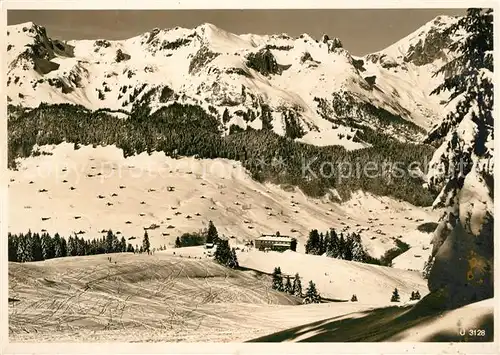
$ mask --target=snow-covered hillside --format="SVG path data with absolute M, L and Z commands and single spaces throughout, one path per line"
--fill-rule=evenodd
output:
M 256 239 L 263 233 L 279 232 L 298 238 L 299 250 L 303 250 L 309 231 L 315 228 L 323 232 L 333 228 L 339 231 L 359 232 L 368 251 L 376 258 L 395 246 L 393 238 L 398 238 L 413 247 L 407 253 L 412 255 L 407 262 L 399 260 L 403 268 L 422 269 L 424 260 L 428 259 L 430 235 L 416 229 L 422 224 L 436 221 L 437 215 L 428 208 L 421 208 L 387 197 L 377 197 L 361 192 L 354 194 L 350 200 L 340 204 L 325 198 L 310 198 L 297 189 L 285 191 L 280 186 L 260 183 L 252 179 L 240 163 L 222 159 L 208 160 L 189 158 L 173 159 L 157 152 L 150 156 L 146 153 L 123 159 L 122 151 L 113 146 L 92 148 L 86 145 L 75 151 L 71 143 L 52 147 L 41 147 L 41 151 L 49 153 L 21 160 L 17 171 L 10 170 L 9 197 L 9 232 L 24 233 L 28 230 L 66 235 L 82 232 L 82 237 L 91 239 L 101 235 L 101 231 L 111 229 L 128 237 L 138 237 L 137 241 L 128 241 L 134 245 L 142 240 L 145 227 L 158 226 L 148 230 L 153 247 L 169 245 L 181 234 L 206 228 L 209 220 L 213 221 L 221 234 L 240 241 Z
M 79 104 L 91 109 L 101 108 L 130 111 L 140 103 L 146 103 L 154 109 L 177 102 L 199 105 L 222 120 L 228 130 L 231 125 L 260 129 L 271 126 L 276 133 L 317 145 L 339 144 L 349 149 L 362 148 L 368 144 L 353 139 L 357 130 L 350 123 L 356 123 L 379 129 L 402 139 L 419 140 L 423 132 L 419 128 L 427 129 L 438 120 L 442 110 L 438 97 L 429 99 L 429 92 L 441 78 L 431 78 L 434 71 L 444 60 L 449 39 L 435 40 L 436 34 L 455 22 L 455 18 L 440 16 L 413 34 L 383 51 L 361 58 L 353 57 L 343 48 L 340 40 L 325 35 L 319 41 L 305 34 L 295 39 L 285 35 L 234 35 L 207 23 L 194 28 L 156 29 L 133 38 L 119 41 L 89 40 L 63 42 L 49 38 L 50 31 L 33 23 L 8 26 L 8 99 L 11 104 L 34 108 L 42 102 Z M 424 57 L 431 42 L 436 55 Z

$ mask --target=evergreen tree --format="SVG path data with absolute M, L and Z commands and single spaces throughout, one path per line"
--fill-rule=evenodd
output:
M 399 302 L 400 300 L 400 296 L 397 288 L 395 288 L 391 297 L 391 302 Z
M 320 237 L 317 229 L 314 229 L 310 231 L 308 239 L 305 246 L 306 252 L 306 254 L 310 254 L 317 255 L 320 251 Z
M 290 250 L 295 252 L 297 247 L 297 240 L 296 238 L 292 238 L 292 240 L 290 246 Z
M 305 296 L 304 303 L 319 303 L 321 302 L 321 298 L 319 294 L 313 281 L 311 280 L 306 291 Z
M 279 291 L 283 291 L 284 289 L 283 285 L 283 281 L 280 267 L 275 267 L 275 268 L 272 275 L 272 289 Z
M 342 232 L 340 235 L 338 246 L 338 249 L 337 258 L 341 259 L 345 259 L 346 243 Z
M 302 290 L 301 281 L 300 277 L 298 273 L 296 273 L 294 278 L 292 287 L 293 291 L 293 295 L 297 296 L 302 297 Z
M 38 233 L 34 233 L 32 237 L 32 241 L 31 245 L 32 249 L 32 253 L 33 261 L 42 261 L 43 259 L 41 241 L 41 239 Z
M 353 233 L 351 236 L 351 242 L 352 260 L 355 261 L 361 262 L 365 260 L 365 257 L 366 253 L 364 249 L 362 244 L 361 237 L 359 234 Z
M 54 256 L 55 252 L 52 238 L 46 233 L 42 234 L 41 243 L 42 256 L 43 260 L 54 258 Z
M 286 277 L 286 281 L 284 287 L 284 292 L 291 294 L 293 294 L 293 289 L 290 277 L 288 274 Z
M 125 239 L 126 238 L 122 236 L 121 240 L 120 241 L 120 252 L 126 252 L 127 250 L 127 244 Z
M 149 253 L 150 249 L 150 245 L 149 238 L 147 231 L 145 231 L 143 239 L 142 248 L 143 251 Z
M 209 221 L 208 231 L 207 232 L 206 243 L 218 243 L 219 239 L 218 234 L 218 232 L 215 226 L 212 221 Z
M 122 248 L 120 241 L 115 233 L 114 235 L 113 233 L 112 246 L 112 253 L 116 253 L 121 251 L 121 246 Z
M 68 255 L 68 244 L 65 238 L 63 237 L 61 237 L 61 244 L 60 242 L 61 247 L 61 251 L 62 255 L 61 256 L 63 257 Z M 56 234 L 57 236 L 57 233 Z
M 351 302 L 357 302 L 358 300 L 356 295 L 354 294 L 353 293 L 351 300 Z
M 414 299 L 416 300 L 420 300 L 421 298 L 421 296 L 418 290 L 417 290 L 414 295 Z
M 448 297 L 446 306 L 451 308 L 493 297 L 494 283 L 494 234 L 494 218 L 493 207 L 494 191 L 494 121 L 493 109 L 494 95 L 494 54 L 493 50 L 494 42 L 493 9 L 472 8 L 467 10 L 467 14 L 449 27 L 443 34 L 456 38 L 448 48 L 456 53 L 450 61 L 438 70 L 436 74 L 444 74 L 444 82 L 435 89 L 431 94 L 449 93 L 448 103 L 452 103 L 452 109 L 448 110 L 448 115 L 435 126 L 429 134 L 425 142 L 440 145 L 432 161 L 440 161 L 439 173 L 429 177 L 429 188 L 439 195 L 433 205 L 446 208 L 434 235 L 432 254 L 426 269 L 429 291 L 440 292 Z M 471 270 L 468 260 L 471 254 L 482 267 Z M 474 196 L 469 193 L 462 194 L 463 189 L 468 192 L 480 188 L 485 192 Z M 486 204 L 484 210 L 479 212 L 470 207 L 482 203 Z M 480 222 L 473 228 L 467 215 L 473 215 L 475 220 Z M 453 250 L 452 256 L 448 251 Z M 439 170 L 431 166 L 434 171 Z
M 75 239 L 71 236 L 68 238 L 67 249 L 67 256 L 76 256 L 77 254 L 77 247 Z
M 18 261 L 17 257 L 18 247 L 18 236 L 16 235 L 12 235 L 9 231 L 8 236 L 8 261 L 14 262 Z
M 230 120 L 230 116 L 227 108 L 226 107 L 223 113 L 222 119 L 224 124 L 227 124 Z
M 129 252 L 134 253 L 134 249 L 133 246 L 129 243 L 127 246 L 127 247 L 126 251 Z
M 28 262 L 33 261 L 31 242 L 31 234 L 29 231 L 27 235 L 20 234 L 18 241 L 17 258 L 19 262 Z
M 322 232 L 320 234 L 319 240 L 318 251 L 318 255 L 322 255 L 323 254 L 325 239 L 324 241 L 324 236 Z
M 238 262 L 235 248 L 232 248 L 230 252 L 227 264 L 228 267 L 233 268 L 237 268 L 239 267 L 239 263 Z
M 59 234 L 57 233 L 56 232 L 52 240 L 52 243 L 54 247 L 54 258 L 58 258 L 61 257 L 66 256 L 66 253 L 63 254 L 62 247 L 62 242 Z
M 87 249 L 87 245 L 84 239 L 82 238 L 78 238 L 77 234 L 76 236 L 75 234 L 75 239 L 74 237 L 77 253 L 78 256 L 82 256 L 86 255 Z
M 108 253 L 112 253 L 113 251 L 113 241 L 115 236 L 114 235 L 112 231 L 113 230 L 108 230 L 106 237 L 105 246 L 105 252 Z
M 223 265 L 228 266 L 230 258 L 231 260 L 232 258 L 231 253 L 231 249 L 230 249 L 228 240 L 220 240 L 218 245 L 214 254 L 214 260 L 220 264 Z
M 180 248 L 181 246 L 181 242 L 179 237 L 177 237 L 175 241 L 175 248 Z

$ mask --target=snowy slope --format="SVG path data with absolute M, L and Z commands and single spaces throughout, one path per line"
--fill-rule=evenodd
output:
M 110 229 L 138 239 L 129 241 L 134 245 L 142 240 L 144 228 L 156 224 L 160 228 L 147 230 L 153 247 L 172 244 L 179 234 L 206 228 L 209 220 L 213 220 L 220 233 L 228 237 L 233 236 L 240 242 L 257 238 L 262 233 L 280 232 L 298 238 L 298 250 L 303 250 L 309 231 L 314 228 L 324 232 L 332 227 L 339 231 L 359 232 L 364 244 L 372 255 L 377 257 L 395 246 L 392 238 L 399 238 L 413 247 L 407 252 L 411 260 L 397 259 L 404 268 L 421 269 L 420 260 L 428 258 L 429 235 L 419 232 L 416 228 L 423 223 L 436 222 L 437 214 L 428 208 L 421 208 L 387 197 L 377 197 L 361 192 L 354 194 L 350 200 L 340 204 L 326 198 L 318 199 L 308 197 L 299 190 L 286 192 L 279 186 L 260 183 L 252 179 L 240 163 L 223 159 L 207 160 L 190 158 L 174 159 L 157 152 L 149 156 L 145 153 L 124 159 L 121 150 L 113 146 L 99 147 L 83 146 L 77 150 L 67 143 L 52 147 L 46 146 L 39 149 L 53 155 L 41 155 L 19 160 L 18 171 L 9 170 L 9 232 L 16 233 L 45 230 L 52 234 L 57 232 L 64 236 L 82 231 L 82 237 L 91 239 L 102 235 L 100 231 Z
M 41 103 L 74 103 L 93 109 L 101 108 L 131 110 L 134 105 L 150 98 L 149 104 L 154 110 L 175 101 L 198 105 L 222 118 L 223 111 L 227 109 L 230 116 L 227 128 L 234 124 L 243 127 L 262 128 L 263 108 L 270 107 L 273 130 L 278 134 L 287 135 L 287 125 L 300 126 L 301 134 L 297 139 L 316 145 L 340 144 L 349 149 L 363 148 L 367 144 L 352 141 L 350 121 L 381 129 L 402 139 L 419 140 L 423 133 L 410 124 L 427 129 L 436 121 L 442 110 L 437 98 L 429 99 L 428 94 L 438 78 L 431 79 L 432 71 L 444 60 L 440 56 L 423 66 L 402 60 L 395 53 L 405 54 L 416 43 L 424 41 L 435 32 L 453 22 L 454 18 L 442 17 L 423 26 L 419 32 L 404 39 L 384 51 L 361 58 L 352 57 L 343 47 L 339 39 L 329 39 L 326 35 L 319 41 L 305 34 L 295 39 L 285 35 L 234 35 L 207 23 L 193 29 L 177 28 L 161 30 L 157 29 L 129 39 L 119 41 L 89 40 L 62 42 L 50 39 L 45 29 L 33 23 L 25 23 L 8 27 L 8 99 L 11 104 L 34 107 Z M 365 105 L 372 105 L 400 117 L 409 124 L 400 128 L 383 123 L 377 116 L 358 108 Z M 345 94 L 354 99 L 354 107 L 343 107 Z M 396 66 L 386 67 L 384 56 L 396 62 Z
M 359 303 L 365 305 L 382 306 L 391 305 L 390 298 L 394 288 L 398 288 L 402 303 L 408 303 L 411 293 L 418 290 L 422 296 L 428 293 L 426 282 L 419 272 L 379 266 L 350 261 L 341 260 L 322 256 L 309 255 L 290 251 L 282 252 L 262 252 L 253 250 L 246 252 L 240 252 L 237 257 L 241 266 L 265 272 L 271 274 L 275 267 L 280 267 L 283 274 L 293 278 L 296 273 L 300 275 L 304 291 L 311 279 L 314 283 L 322 297 L 340 300 L 349 301 L 355 293 Z

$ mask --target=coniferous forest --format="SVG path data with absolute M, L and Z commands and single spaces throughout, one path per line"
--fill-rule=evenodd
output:
M 362 243 L 360 235 L 356 233 L 338 233 L 332 228 L 328 231 L 319 233 L 316 228 L 310 231 L 305 247 L 306 254 L 319 255 L 325 255 L 329 257 L 350 261 L 354 261 L 385 266 L 392 266 L 392 260 L 409 249 L 409 245 L 394 237 L 396 247 L 389 249 L 381 258 L 375 258 L 369 255 Z
M 106 235 L 101 238 L 95 238 L 91 240 L 87 240 L 80 238 L 76 234 L 67 238 L 60 236 L 57 232 L 53 236 L 45 232 L 41 234 L 29 231 L 25 234 L 14 234 L 8 233 L 8 260 L 14 262 L 22 262 L 41 261 L 49 259 L 70 256 L 81 256 L 111 253 L 135 252 L 143 249 L 135 248 L 122 236 L 120 240 L 110 229 Z
M 348 198 L 353 191 L 361 190 L 378 195 L 390 196 L 407 201 L 415 205 L 430 205 L 434 199 L 431 193 L 423 187 L 421 179 L 411 176 L 407 169 L 416 161 L 423 168 L 433 153 L 432 146 L 404 143 L 362 125 L 357 137 L 373 146 L 368 148 L 350 151 L 340 146 L 319 147 L 294 141 L 289 138 L 280 136 L 268 130 L 240 129 L 230 129 L 228 134 L 224 135 L 224 129 L 218 118 L 204 111 L 201 107 L 176 103 L 152 113 L 145 103 L 136 105 L 127 119 L 120 119 L 103 110 L 91 111 L 81 106 L 66 104 L 42 105 L 30 111 L 9 105 L 8 136 L 8 153 L 9 167 L 15 169 L 17 157 L 29 157 L 33 152 L 34 145 L 58 144 L 68 142 L 77 145 L 115 145 L 123 150 L 125 156 L 148 152 L 161 151 L 170 157 L 193 156 L 200 158 L 224 158 L 240 161 L 256 180 L 297 186 L 310 196 L 320 197 L 334 187 L 342 198 Z M 364 167 L 368 161 L 380 168 L 376 176 L 356 173 L 343 178 L 347 164 L 352 167 Z M 390 176 L 382 169 L 387 166 L 395 167 L 402 172 Z M 275 159 L 279 159 L 283 164 L 270 164 Z

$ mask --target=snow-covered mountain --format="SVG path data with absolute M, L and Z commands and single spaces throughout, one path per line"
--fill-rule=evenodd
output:
M 125 114 L 144 102 L 154 110 L 178 102 L 198 105 L 220 119 L 228 132 L 232 124 L 244 128 L 271 129 L 276 133 L 316 145 L 342 145 L 349 149 L 358 149 L 369 144 L 354 138 L 360 125 L 373 128 L 402 140 L 419 141 L 425 133 L 443 114 L 442 97 L 428 95 L 442 80 L 442 76 L 433 77 L 434 72 L 453 55 L 446 49 L 453 39 L 442 35 L 443 31 L 458 20 L 452 17 L 440 16 L 386 49 L 363 57 L 353 56 L 342 47 L 341 40 L 324 35 L 321 39 L 315 39 L 306 34 L 293 38 L 285 34 L 260 36 L 252 34 L 235 35 L 210 24 L 204 24 L 192 29 L 181 28 L 157 29 L 129 39 L 117 41 L 99 40 L 84 40 L 64 42 L 50 38 L 45 28 L 30 22 L 8 27 L 8 103 L 34 108 L 41 103 L 74 103 L 93 109 L 119 110 Z

